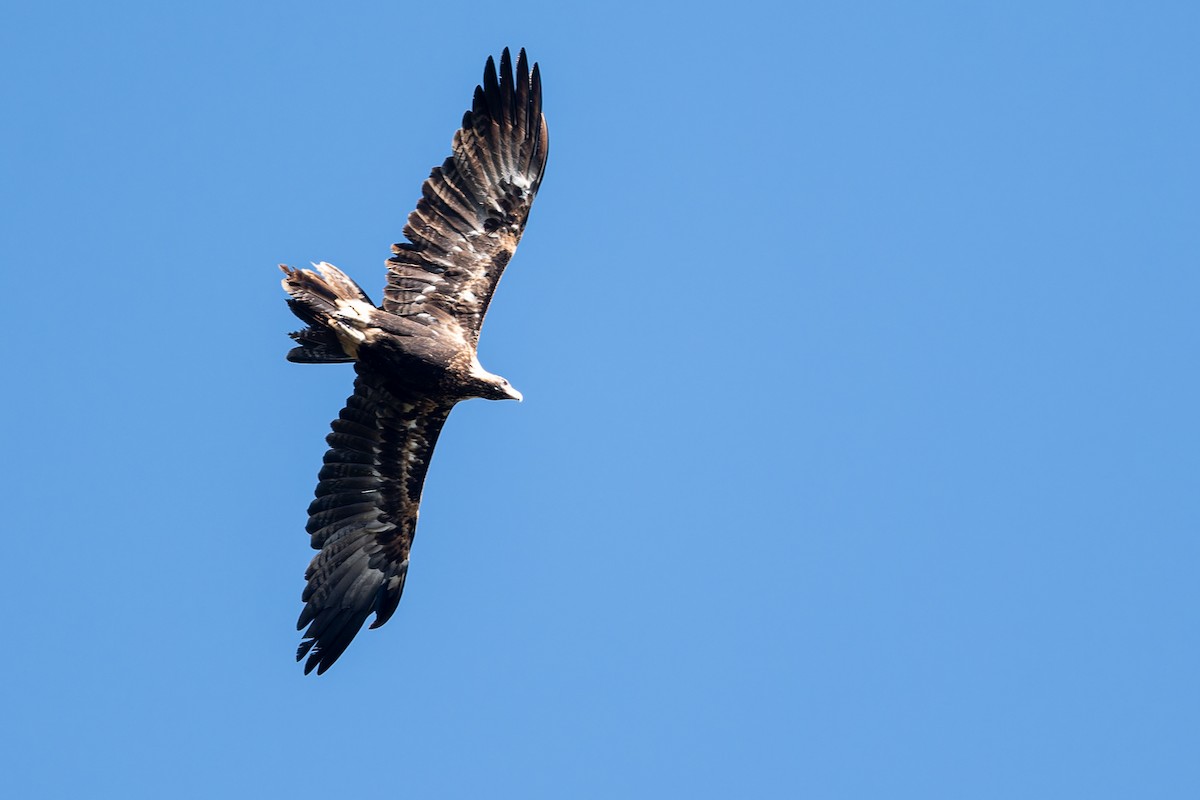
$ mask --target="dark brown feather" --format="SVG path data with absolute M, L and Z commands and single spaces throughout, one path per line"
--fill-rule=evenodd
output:
M 474 348 L 494 290 L 521 237 L 544 172 L 548 150 L 548 133 L 541 111 L 541 84 L 537 65 L 530 71 L 524 50 L 518 56 L 515 77 L 511 55 L 506 48 L 497 71 L 493 58 L 488 60 L 482 85 L 476 88 L 472 107 L 464 116 L 461 129 L 454 135 L 452 156 L 433 170 L 423 187 L 422 196 L 403 230 L 408 241 L 394 245 L 382 309 L 398 315 L 416 315 L 432 306 L 452 314 Z
M 330 444 L 314 500 L 309 509 L 313 548 L 320 550 L 306 572 L 307 585 L 302 597 L 306 605 L 298 620 L 298 629 L 307 626 L 297 659 L 308 658 L 304 670 L 324 672 L 345 650 L 371 613 L 376 613 L 375 628 L 393 614 L 403 589 L 425 476 L 432 451 L 453 403 L 411 393 L 359 361 L 354 391 L 327 438 Z

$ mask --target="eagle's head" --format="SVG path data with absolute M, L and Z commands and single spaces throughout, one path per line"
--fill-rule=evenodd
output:
M 499 376 L 489 376 L 492 380 L 484 382 L 484 390 L 486 394 L 480 395 L 487 399 L 498 400 L 511 399 L 521 402 L 524 396 L 518 391 L 505 379 Z
M 479 363 L 477 358 L 472 353 L 472 359 L 466 375 L 465 385 L 470 393 L 465 396 L 470 396 L 493 400 L 501 400 L 510 399 L 521 401 L 524 397 L 504 378 L 486 371 Z

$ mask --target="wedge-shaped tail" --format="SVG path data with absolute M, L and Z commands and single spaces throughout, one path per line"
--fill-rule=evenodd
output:
M 355 357 L 346 351 L 335 332 L 337 326 L 336 317 L 340 310 L 339 303 L 362 303 L 375 307 L 370 299 L 355 282 L 333 265 L 323 262 L 314 266 L 315 270 L 293 269 L 284 265 L 279 266 L 286 276 L 281 283 L 290 296 L 288 304 L 292 311 L 308 325 L 303 329 L 289 334 L 299 345 L 287 353 L 287 360 L 297 363 L 342 363 L 355 361 Z

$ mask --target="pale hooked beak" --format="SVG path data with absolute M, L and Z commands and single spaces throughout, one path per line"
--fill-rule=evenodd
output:
M 521 403 L 523 400 L 523 394 L 510 385 L 506 387 L 506 392 L 509 398 Z

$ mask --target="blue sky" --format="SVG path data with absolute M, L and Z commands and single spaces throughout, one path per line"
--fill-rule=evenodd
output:
M 28 4 L 4 13 L 0 177 L 7 300 L 5 531 L 4 781 L 17 797 L 253 797 L 320 794 L 428 797 L 801 797 L 830 798 L 1195 797 L 1200 790 L 1200 588 L 1198 305 L 1200 297 L 1199 11 L 1188 3 L 650 3 L 403 4 Z M 468 402 L 454 411 L 433 460 L 404 601 L 384 629 L 363 633 L 328 675 L 306 678 L 292 660 L 308 544 L 303 529 L 328 426 L 351 387 L 350 369 L 286 364 L 290 318 L 275 264 L 331 260 L 378 297 L 385 259 L 429 169 L 442 160 L 486 58 L 523 45 L 543 69 L 551 161 L 524 240 L 500 288 L 481 341 L 481 361 L 525 393 L 524 404 Z

